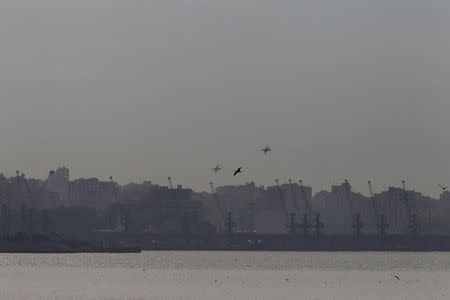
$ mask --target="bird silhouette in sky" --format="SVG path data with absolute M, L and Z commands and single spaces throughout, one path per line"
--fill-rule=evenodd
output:
M 242 167 L 239 167 L 238 169 L 234 171 L 234 175 L 232 176 L 235 176 L 240 173 L 242 173 Z
M 440 184 L 439 183 L 439 187 L 444 191 L 446 191 L 448 188 L 448 186 L 444 186 Z

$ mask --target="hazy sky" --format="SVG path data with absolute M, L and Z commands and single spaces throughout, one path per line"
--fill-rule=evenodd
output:
M 0 1 L 0 170 L 11 176 L 17 168 L 31 176 L 42 177 L 52 168 L 62 165 L 70 166 L 73 177 L 97 176 L 105 179 L 111 174 L 122 183 L 145 180 L 166 185 L 169 174 L 178 183 L 191 186 L 198 190 L 207 190 L 210 180 L 219 185 L 254 180 L 259 184 L 272 185 L 276 176 L 282 181 L 302 179 L 317 191 L 348 178 L 356 190 L 367 194 L 367 179 L 373 179 L 377 192 L 385 185 L 400 185 L 402 178 L 411 186 L 430 195 L 438 195 L 437 183 L 450 184 L 450 2 L 414 0 L 271 0 L 225 0 L 164 0 L 132 1 L 128 0 L 20 1 Z M 241 165 L 245 166 L 245 174 L 233 179 L 232 170 Z M 224 171 L 215 177 L 210 170 L 217 163 L 223 164 Z M 268 144 L 274 148 L 267 158 L 258 150 Z

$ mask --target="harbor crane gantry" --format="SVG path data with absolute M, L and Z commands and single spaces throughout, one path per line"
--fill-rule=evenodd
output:
M 370 198 L 371 200 L 372 208 L 374 215 L 375 225 L 377 222 L 377 220 L 378 212 L 374 196 L 372 186 L 370 179 L 368 182 Z
M 386 235 L 386 231 L 389 227 L 389 225 L 386 221 L 386 219 L 385 214 L 379 214 L 378 217 L 378 223 L 377 225 L 378 233 L 380 237 L 384 237 Z
M 361 220 L 360 214 L 358 213 L 353 215 L 353 222 L 352 226 L 353 228 L 353 232 L 356 237 L 359 237 L 361 234 L 361 229 L 362 229 L 364 225 Z
M 369 179 L 368 183 L 369 187 L 369 192 L 371 200 L 373 213 L 374 213 L 374 220 L 376 229 L 379 236 L 383 236 L 386 234 L 386 230 L 389 226 L 386 222 L 384 213 L 379 213 L 376 203 L 372 187 L 371 181 Z
M 216 190 L 213 182 L 210 182 L 210 185 L 212 196 L 214 199 L 221 218 L 221 220 L 223 223 L 224 224 L 226 223 L 225 214 L 223 208 L 219 199 L 217 196 Z
M 314 214 L 313 208 L 309 198 L 306 194 L 306 190 L 302 180 L 299 180 L 300 187 L 302 192 L 302 197 L 305 204 L 305 206 L 308 212 L 312 217 Z M 321 232 L 324 227 L 324 223 L 320 221 L 321 216 L 319 212 L 315 213 L 315 223 L 311 226 L 315 229 L 314 230 L 316 236 L 320 236 Z
M 119 201 L 118 200 L 118 193 L 119 195 L 118 187 L 114 180 L 113 176 L 109 176 L 111 186 L 112 186 L 114 197 L 115 202 Z
M 324 223 L 320 221 L 320 213 L 317 213 L 315 216 L 315 222 L 313 226 L 314 230 L 314 233 L 317 237 L 321 235 L 321 231 L 324 227 Z
M 296 211 L 300 214 L 300 208 L 299 204 L 297 200 L 297 195 L 296 188 L 291 179 L 289 179 L 289 184 L 291 188 L 293 200 L 293 204 Z
M 344 180 L 345 193 L 347 200 L 349 209 L 350 217 L 352 220 L 352 224 L 353 232 L 356 237 L 359 237 L 364 226 L 363 222 L 362 224 L 360 213 L 354 213 L 353 209 L 353 205 L 351 197 L 350 184 L 348 180 Z
M 1 233 L 6 236 L 9 234 L 9 209 L 7 204 L 3 203 L 2 203 L 0 207 L 0 213 L 1 223 L 0 221 L 1 227 Z
M 307 237 L 309 234 L 309 230 L 312 226 L 309 222 L 309 217 L 307 213 L 304 213 L 302 219 L 302 221 L 298 226 L 302 229 L 303 233 L 303 237 Z
M 289 216 L 287 211 L 285 202 L 283 196 L 282 190 L 278 179 L 275 179 L 277 186 L 277 187 L 279 194 L 279 198 L 281 207 L 283 212 L 285 216 L 285 219 L 288 220 Z
M 36 204 L 34 200 L 33 193 L 31 189 L 27 179 L 24 173 L 20 173 L 17 169 L 16 172 L 16 183 L 19 189 L 21 190 L 22 198 L 21 212 L 22 226 L 23 231 L 31 234 L 33 230 L 33 209 Z M 26 196 L 26 195 L 28 195 L 28 200 Z
M 410 206 L 408 194 L 406 188 L 405 180 L 402 180 L 403 197 L 404 199 L 403 200 L 405 207 L 408 225 L 408 228 L 411 235 L 416 236 L 418 233 L 420 225 L 419 222 L 418 218 L 416 214 L 411 212 L 411 208 Z
M 410 223 L 408 227 L 410 231 L 410 233 L 413 237 L 417 236 L 419 229 L 420 225 L 418 221 L 417 215 L 416 214 L 412 214 L 410 221 Z
M 289 216 L 289 220 L 288 224 L 286 224 L 287 229 L 288 227 L 288 234 L 291 239 L 297 235 L 297 230 L 298 224 L 296 220 L 296 214 L 294 213 L 290 213 Z
M 233 220 L 233 216 L 232 212 L 228 212 L 227 215 L 225 222 L 226 233 L 228 242 L 228 247 L 231 248 L 233 244 L 233 240 L 234 230 L 236 226 L 236 225 Z
M 5 203 L 4 201 L 1 205 L 1 212 L 0 210 L 1 216 L 0 215 L 1 221 L 1 226 L 2 232 L 5 236 L 9 234 L 10 225 L 11 221 L 10 216 L 10 208 L 12 201 L 12 192 L 13 194 L 12 187 L 12 182 L 11 180 L 7 180 L 6 196 Z
M 302 192 L 302 196 L 305 203 L 306 209 L 307 207 L 308 212 L 312 214 L 313 212 L 312 205 L 309 200 L 305 192 L 305 187 L 302 180 L 299 180 L 299 182 Z

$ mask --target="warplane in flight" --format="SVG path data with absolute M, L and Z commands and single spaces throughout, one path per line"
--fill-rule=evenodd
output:
M 214 172 L 214 173 L 218 173 L 221 169 L 220 165 L 218 163 L 217 166 L 212 169 Z
M 267 155 L 267 153 L 271 151 L 271 148 L 268 146 L 260 151 L 264 152 L 265 155 Z

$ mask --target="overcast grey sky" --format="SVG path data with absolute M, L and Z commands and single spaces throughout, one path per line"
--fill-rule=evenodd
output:
M 169 174 L 176 182 L 206 191 L 211 180 L 218 185 L 254 180 L 259 184 L 272 185 L 275 179 L 302 179 L 316 190 L 328 188 L 330 184 L 348 178 L 358 191 L 366 193 L 368 178 L 374 180 L 376 191 L 387 185 L 400 185 L 401 179 L 406 179 L 408 185 L 431 195 L 438 195 L 437 183 L 450 184 L 450 2 L 414 0 L 285 0 L 271 1 L 153 0 L 143 1 L 103 0 L 53 1 L 43 0 L 15 1 L 0 1 L 0 164 L 2 172 L 12 175 L 17 168 L 32 176 L 44 177 L 51 168 L 61 165 L 70 165 L 73 177 L 97 176 L 105 179 L 111 174 L 121 182 L 149 180 L 166 185 Z M 246 172 L 238 178 L 232 178 L 232 170 L 243 164 Z M 214 177 L 210 170 L 217 163 L 224 164 L 223 172 Z M 266 158 L 258 149 L 269 144 L 274 151 Z

